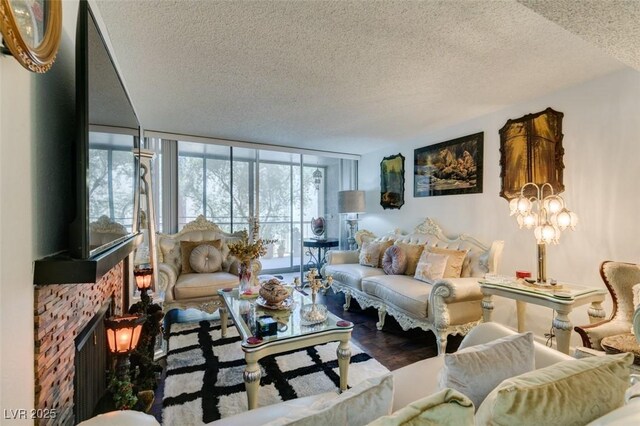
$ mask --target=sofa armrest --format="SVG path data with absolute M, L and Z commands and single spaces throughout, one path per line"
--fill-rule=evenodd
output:
M 601 340 L 606 337 L 631 332 L 631 325 L 628 321 L 612 320 L 605 320 L 598 323 L 574 327 L 574 329 L 582 338 L 584 346 L 590 348 L 602 351 L 604 350 L 601 345 Z
M 456 312 L 453 315 L 449 310 L 449 305 L 457 304 L 463 302 L 477 302 L 478 306 L 477 318 L 478 320 L 481 314 L 479 308 L 483 296 L 479 286 L 477 277 L 470 277 L 466 278 L 440 279 L 434 284 L 429 296 L 429 316 L 434 319 L 434 324 L 438 330 L 445 330 L 453 323 L 467 322 L 475 320 L 475 313 L 467 312 L 470 307 L 459 307 L 466 312 Z M 465 314 L 460 318 L 460 313 Z
M 329 250 L 326 255 L 326 265 L 341 264 L 355 264 L 359 263 L 359 250 Z
M 173 288 L 175 285 L 179 274 L 177 270 L 173 265 L 166 263 L 159 263 L 158 268 L 159 286 L 158 291 L 165 291 L 165 300 L 169 301 L 174 299 L 173 294 Z
M 436 281 L 431 292 L 430 298 L 430 302 L 434 303 L 436 298 L 448 304 L 474 300 L 481 300 L 483 297 L 478 281 L 478 277 L 469 277 L 467 278 L 459 278 L 443 279 Z

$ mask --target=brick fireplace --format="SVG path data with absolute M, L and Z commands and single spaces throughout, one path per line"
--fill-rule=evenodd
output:
M 123 308 L 126 268 L 123 261 L 110 270 L 96 284 L 72 284 L 35 286 L 34 309 L 35 344 L 35 409 L 55 409 L 57 414 L 55 419 L 41 419 L 38 424 L 43 425 L 74 425 L 74 362 L 76 348 L 75 339 L 83 329 L 106 303 L 113 299 L 115 306 L 114 314 L 122 314 Z

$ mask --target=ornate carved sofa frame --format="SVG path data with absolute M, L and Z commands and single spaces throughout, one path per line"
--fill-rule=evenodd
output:
M 238 275 L 239 261 L 231 256 L 226 257 L 223 263 L 222 271 L 211 273 L 190 273 L 182 274 L 182 265 L 180 241 L 208 241 L 220 239 L 226 244 L 242 239 L 247 231 L 240 231 L 233 233 L 226 233 L 217 225 L 200 215 L 193 221 L 186 224 L 177 234 L 158 234 L 159 290 L 165 292 L 164 310 L 195 308 L 206 312 L 213 313 L 223 304 L 217 293 L 218 289 L 237 286 L 239 282 Z M 252 265 L 253 279 L 255 280 L 261 269 L 260 261 L 254 261 Z
M 477 279 L 487 273 L 497 273 L 504 242 L 495 240 L 490 246 L 486 246 L 474 238 L 464 234 L 451 238 L 446 237 L 439 226 L 428 217 L 423 223 L 416 227 L 412 234 L 402 235 L 397 232 L 377 239 L 382 241 L 392 239 L 406 243 L 424 244 L 443 248 L 469 250 L 463 265 L 461 278 L 450 278 L 438 280 L 432 285 L 405 275 L 386 275 L 382 269 L 359 265 L 358 251 L 330 251 L 327 256 L 327 263 L 323 269 L 323 275 L 332 275 L 334 279 L 333 290 L 345 294 L 346 302 L 343 309 L 348 310 L 352 296 L 362 308 L 373 307 L 377 309 L 379 314 L 378 330 L 382 330 L 386 315 L 392 315 L 404 330 L 417 327 L 435 333 L 439 355 L 445 352 L 448 334 L 465 334 L 480 321 L 482 314 L 481 306 L 482 296 Z M 370 231 L 359 231 L 356 237 L 359 247 L 363 238 L 376 238 Z

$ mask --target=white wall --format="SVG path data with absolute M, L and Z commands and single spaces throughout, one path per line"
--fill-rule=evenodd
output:
M 72 148 L 75 135 L 74 117 L 75 99 L 75 40 L 78 0 L 63 1 L 63 34 L 60 52 L 52 70 L 44 75 L 36 75 L 21 67 L 12 56 L 0 56 L 0 378 L 0 415 L 4 416 L 4 410 L 31 409 L 34 404 L 34 328 L 33 317 L 34 301 L 32 265 L 34 260 L 66 248 L 67 231 L 66 224 L 73 213 L 71 186 Z M 21 422 L 30 425 L 32 419 Z
M 367 214 L 362 216 L 360 226 L 380 234 L 399 227 L 408 232 L 427 216 L 435 219 L 447 233 L 468 233 L 487 243 L 497 239 L 506 241 L 500 273 L 512 276 L 517 269 L 531 270 L 535 275 L 535 242 L 532 231 L 519 229 L 514 218 L 510 217 L 507 201 L 500 197 L 499 130 L 508 119 L 543 110 L 548 107 L 563 112 L 565 200 L 580 219 L 578 230 L 564 232 L 558 246 L 549 246 L 547 250 L 548 277 L 584 285 L 604 288 L 599 275 L 599 265 L 604 260 L 640 262 L 640 230 L 637 225 L 640 207 L 640 73 L 633 70 L 624 70 L 480 118 L 426 134 L 421 138 L 391 149 L 381 150 L 363 157 L 360 164 L 359 187 L 367 192 Z M 484 130 L 484 188 L 482 194 L 460 195 L 413 198 L 413 171 L 414 149 L 474 133 Z M 383 210 L 379 203 L 379 164 L 383 157 L 399 152 L 406 157 L 405 205 L 399 210 Z M 540 334 L 550 328 L 551 314 L 549 310 L 528 308 L 528 326 Z M 513 303 L 503 303 L 493 317 L 515 328 Z M 575 325 L 589 323 L 583 308 L 570 316 Z M 580 342 L 575 332 L 573 344 Z

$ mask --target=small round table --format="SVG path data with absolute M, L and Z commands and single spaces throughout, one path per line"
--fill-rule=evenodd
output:
M 303 241 L 303 245 L 306 249 L 305 254 L 309 255 L 310 259 L 307 263 L 307 267 L 315 267 L 320 274 L 321 267 L 326 263 L 326 254 L 329 249 L 333 247 L 337 247 L 339 243 L 338 239 L 305 239 Z M 318 250 L 314 255 L 313 249 Z

